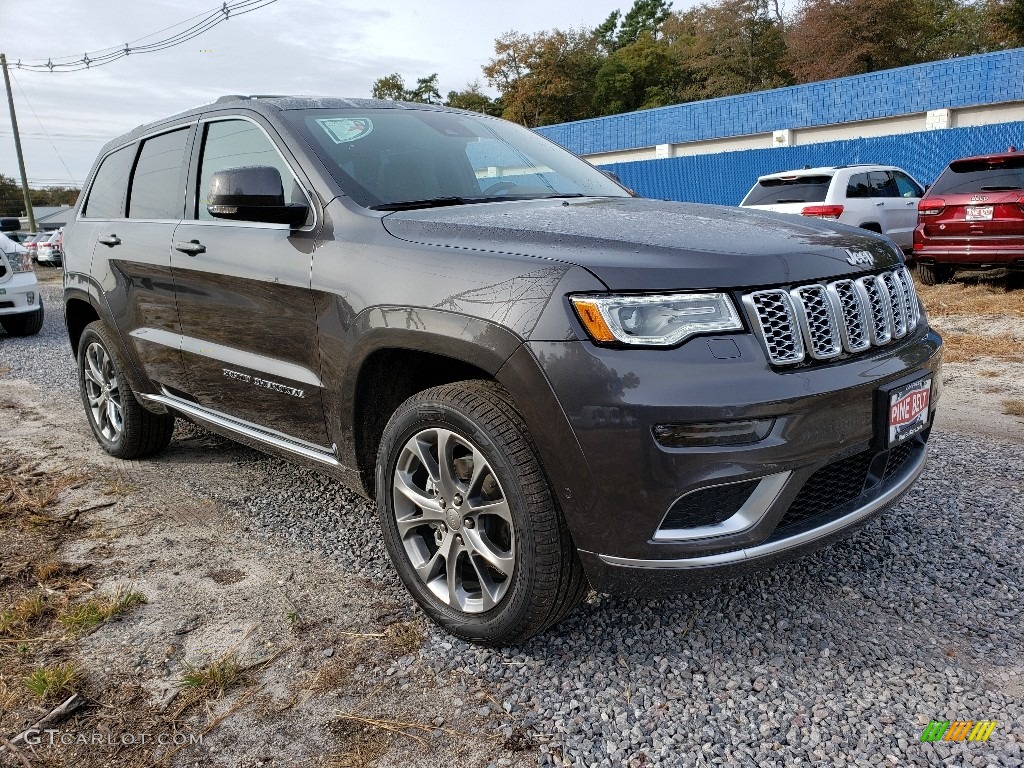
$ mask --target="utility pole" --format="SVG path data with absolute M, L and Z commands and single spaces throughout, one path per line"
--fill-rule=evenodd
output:
M 4 53 L 0 53 L 0 66 L 2 66 L 15 144 L 25 205 L 29 222 L 29 232 L 36 232 L 36 225 L 27 178 L 19 131 L 16 116 L 10 79 L 6 57 Z

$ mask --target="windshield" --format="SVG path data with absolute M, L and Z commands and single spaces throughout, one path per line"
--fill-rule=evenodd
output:
M 1024 189 L 1024 156 L 1009 158 L 998 158 L 958 161 L 954 161 L 937 179 L 930 192 L 932 196 L 940 194 L 962 194 L 992 191 L 1003 191 Z
M 362 206 L 385 210 L 501 200 L 583 196 L 628 197 L 628 192 L 592 166 L 529 130 L 504 120 L 438 111 L 394 109 L 336 110 L 313 109 L 285 113 L 347 194 Z

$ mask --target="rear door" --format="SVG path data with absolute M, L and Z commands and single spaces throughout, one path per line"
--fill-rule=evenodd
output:
M 884 213 L 882 219 L 883 232 L 896 242 L 901 248 L 909 252 L 912 247 L 914 229 L 917 222 L 917 204 L 924 191 L 905 173 L 897 171 L 872 171 L 869 175 L 871 182 L 871 194 L 874 202 Z
M 298 165 L 272 127 L 255 116 L 228 115 L 207 118 L 201 123 L 189 179 L 188 216 L 174 231 L 171 259 L 177 291 L 177 304 L 182 330 L 182 350 L 194 400 L 209 409 L 304 442 L 322 450 L 329 450 L 322 402 L 317 327 L 310 281 L 317 217 L 305 183 L 294 169 Z M 286 225 L 222 220 L 210 216 L 205 201 L 211 176 L 218 171 L 245 166 L 272 166 L 280 171 L 287 200 L 311 205 L 307 225 L 293 230 Z
M 194 126 L 185 124 L 145 138 L 109 154 L 98 169 L 81 217 L 74 230 L 76 237 L 89 237 L 93 240 L 91 272 L 96 278 L 129 354 L 154 383 L 174 389 L 186 388 L 178 341 L 180 334 L 170 262 L 171 236 L 182 216 L 187 163 Z

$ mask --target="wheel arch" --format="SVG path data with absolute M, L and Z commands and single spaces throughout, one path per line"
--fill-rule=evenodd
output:
M 356 469 L 363 494 L 370 498 L 374 497 L 374 474 L 380 441 L 386 423 L 401 403 L 418 392 L 437 386 L 472 379 L 496 380 L 496 373 L 521 345 L 523 340 L 509 330 L 488 321 L 439 310 L 377 309 L 366 312 L 354 325 L 358 332 L 358 340 L 348 356 L 350 363 L 339 377 L 343 387 L 338 396 L 327 400 L 328 418 L 333 433 L 338 436 L 338 454 L 343 464 Z M 402 322 L 395 328 L 395 312 L 402 316 Z

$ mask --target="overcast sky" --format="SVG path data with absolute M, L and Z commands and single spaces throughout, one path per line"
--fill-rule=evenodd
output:
M 398 0 L 373 5 L 333 0 L 279 0 L 272 5 L 224 23 L 189 42 L 164 52 L 128 57 L 96 69 L 73 73 L 37 73 L 12 69 L 14 96 L 31 185 L 82 183 L 102 143 L 134 127 L 231 93 L 274 93 L 368 97 L 375 78 L 398 71 L 411 86 L 418 77 L 438 72 L 442 95 L 477 79 L 487 88 L 480 68 L 493 56 L 493 40 L 505 31 L 533 32 L 558 27 L 596 26 L 614 9 L 628 10 L 632 0 L 523 0 L 496 2 L 489 0 L 444 0 L 432 3 Z M 216 0 L 0 0 L 0 45 L 10 61 L 77 55 L 127 43 L 216 7 Z M 17 164 L 7 106 L 0 100 L 0 174 L 17 177 Z M 691 5 L 688 0 L 676 0 L 677 9 Z

